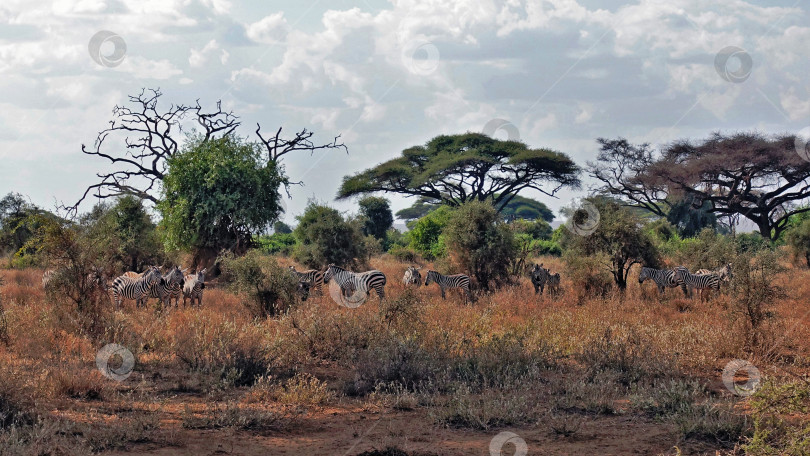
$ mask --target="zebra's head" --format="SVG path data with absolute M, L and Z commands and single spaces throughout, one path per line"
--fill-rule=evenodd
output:
M 203 268 L 197 275 L 197 280 L 204 283 L 205 281 L 205 276 L 207 269 L 208 268 Z
M 334 264 L 329 264 L 325 273 L 324 274 L 324 283 L 328 283 L 334 275 L 336 267 Z
M 429 270 L 426 275 L 425 286 L 428 286 L 431 282 L 431 281 L 435 282 L 437 278 L 437 272 L 433 270 Z
M 302 301 L 306 301 L 308 298 L 311 286 L 311 283 L 307 281 L 299 281 L 297 286 L 297 290 L 300 296 Z
M 689 270 L 686 267 L 682 266 L 678 266 L 674 269 L 676 277 L 680 280 L 683 280 L 683 277 L 687 274 L 689 274 Z
M 175 266 L 163 279 L 170 285 L 182 285 L 184 281 L 184 274 L 183 270 L 181 270 L 179 266 Z
M 649 272 L 650 272 L 649 268 L 643 267 L 642 267 L 640 273 L 638 277 L 638 280 L 640 284 L 644 282 L 644 280 L 650 278 L 649 276 Z
M 143 277 L 146 283 L 150 285 L 150 286 L 160 282 L 163 278 L 161 274 L 160 268 L 156 266 L 151 266 L 147 272 L 145 273 Z

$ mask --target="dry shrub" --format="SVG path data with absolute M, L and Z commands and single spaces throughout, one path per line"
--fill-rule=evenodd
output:
M 671 375 L 677 371 L 674 359 L 669 355 L 660 352 L 644 337 L 636 330 L 632 328 L 622 332 L 620 327 L 608 327 L 601 336 L 592 341 L 578 356 L 579 361 L 583 364 L 587 372 L 587 378 L 592 379 L 606 371 L 612 371 L 619 375 L 618 381 L 627 387 L 646 378 L 656 378 Z
M 75 399 L 88 400 L 103 400 L 108 396 L 112 388 L 109 380 L 104 377 L 97 369 L 88 370 L 77 366 L 66 366 L 61 369 L 52 369 L 49 379 L 55 396 L 67 397 Z
M 324 405 L 332 401 L 335 397 L 335 393 L 329 390 L 326 383 L 312 375 L 307 373 L 299 373 L 289 379 L 281 386 L 277 388 L 274 395 L 274 399 L 284 405 L 301 406 L 315 406 Z
M 240 405 L 236 403 L 230 402 L 226 404 L 218 404 L 211 410 L 201 416 L 186 406 L 182 416 L 182 427 L 188 429 L 209 429 L 232 428 L 240 430 L 260 432 L 273 431 L 281 431 L 291 429 L 297 417 L 304 412 L 297 410 L 283 409 L 279 411 L 256 407 Z
M 429 414 L 436 423 L 452 427 L 486 430 L 496 427 L 527 425 L 535 424 L 542 415 L 542 407 L 537 394 L 537 387 L 533 384 L 535 379 L 517 379 L 512 383 L 496 388 L 490 388 L 477 392 L 465 384 L 458 384 L 444 403 L 431 410 Z
M 188 314 L 179 314 L 175 317 L 183 320 L 183 324 L 177 324 L 172 335 L 171 347 L 176 357 L 192 371 L 218 375 L 223 381 L 225 386 L 249 386 L 258 378 L 267 373 L 274 364 L 275 358 L 272 352 L 272 345 L 267 344 L 260 322 L 238 325 L 235 321 L 218 318 L 213 314 L 204 310 Z

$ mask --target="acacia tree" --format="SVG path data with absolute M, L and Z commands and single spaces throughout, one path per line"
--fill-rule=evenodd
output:
M 670 192 L 692 198 L 694 208 L 698 208 L 707 203 L 711 205 L 711 212 L 724 216 L 737 214 L 750 220 L 756 224 L 761 235 L 767 239 L 776 240 L 789 226 L 791 216 L 810 211 L 810 207 L 796 205 L 810 197 L 810 163 L 802 158 L 795 150 L 795 136 L 767 137 L 757 133 L 739 133 L 728 135 L 715 133 L 706 140 L 695 142 L 685 140 L 676 142 L 666 148 L 662 157 L 646 170 L 642 177 L 644 181 L 656 186 L 666 186 Z
M 89 196 L 101 199 L 130 195 L 155 203 L 159 201 L 161 185 L 166 176 L 169 160 L 180 152 L 183 134 L 181 123 L 185 121 L 193 124 L 196 137 L 205 142 L 233 134 L 241 124 L 238 117 L 230 111 L 223 111 L 220 100 L 216 104 L 216 109 L 208 111 L 201 106 L 198 99 L 193 105 L 172 104 L 165 108 L 159 105 L 162 94 L 159 89 L 143 89 L 140 94 L 128 96 L 128 105 L 113 107 L 113 117 L 108 126 L 99 133 L 92 147 L 81 145 L 84 154 L 104 159 L 113 170 L 97 173 L 99 181 L 87 187 L 81 197 L 73 206 L 62 207 L 75 214 L 82 202 Z M 261 126 L 257 124 L 256 134 L 262 147 L 266 149 L 268 161 L 279 163 L 283 156 L 293 152 L 304 151 L 312 152 L 323 149 L 347 149 L 338 136 L 328 143 L 317 146 L 312 140 L 313 132 L 304 129 L 287 138 L 282 135 L 282 126 L 273 135 L 266 137 L 261 134 Z M 299 183 L 283 179 L 284 186 Z
M 543 203 L 533 199 L 515 195 L 500 211 L 501 216 L 506 220 L 524 219 L 525 220 L 536 220 L 541 219 L 549 223 L 554 220 L 554 212 Z M 441 206 L 441 202 L 434 202 L 421 196 L 413 205 L 397 212 L 396 216 L 401 219 L 407 221 L 415 220 L 421 218 Z
M 810 196 L 810 162 L 804 160 L 795 150 L 795 136 L 767 137 L 757 133 L 738 133 L 730 135 L 715 133 L 708 138 L 700 141 L 681 140 L 667 146 L 659 155 L 646 144 L 635 146 L 622 139 L 613 140 L 599 139 L 601 149 L 596 163 L 589 163 L 589 174 L 602 183 L 600 191 L 619 197 L 628 205 L 643 208 L 656 215 L 666 218 L 673 208 L 683 212 L 683 201 L 690 205 L 690 211 L 709 212 L 717 218 L 728 218 L 730 226 L 740 216 L 755 222 L 764 238 L 775 240 L 788 228 L 790 216 L 810 210 L 796 205 Z M 697 220 L 712 226 L 713 220 L 700 214 L 685 215 L 681 213 L 678 218 Z
M 466 202 L 490 200 L 499 212 L 520 192 L 530 188 L 552 196 L 564 186 L 579 188 L 579 168 L 566 154 L 548 149 L 531 149 L 524 143 L 517 141 L 503 141 L 478 133 L 467 133 L 459 135 L 443 135 L 433 138 L 424 145 L 416 146 L 404 150 L 401 156 L 354 175 L 345 177 L 338 193 L 338 199 L 344 199 L 357 195 L 378 192 L 388 192 L 420 197 L 452 206 L 458 206 Z

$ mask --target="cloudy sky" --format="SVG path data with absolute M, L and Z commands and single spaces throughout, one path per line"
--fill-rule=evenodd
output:
M 810 32 L 807 3 L 798 1 L 682 0 L 623 2 L 608 0 L 400 0 L 239 2 L 235 0 L 2 0 L 0 14 L 0 196 L 15 190 L 45 208 L 76 200 L 105 163 L 80 154 L 81 143 L 91 144 L 110 119 L 112 108 L 145 87 L 162 89 L 165 102 L 214 104 L 219 99 L 243 120 L 242 135 L 252 135 L 256 121 L 269 130 L 310 128 L 323 143 L 340 133 L 350 153 L 331 152 L 287 158 L 287 174 L 306 185 L 293 191 L 287 222 L 313 197 L 352 212 L 356 203 L 332 201 L 342 177 L 398 155 L 404 148 L 425 142 L 437 134 L 482 130 L 493 118 L 511 121 L 527 145 L 562 150 L 583 166 L 596 155 L 596 137 L 619 137 L 660 145 L 679 138 L 701 138 L 713 131 L 757 130 L 768 133 L 796 132 L 810 126 Z M 127 47 L 122 63 L 113 67 L 96 63 L 87 49 L 92 37 L 103 29 L 117 34 Z M 587 190 L 561 193 L 558 199 L 538 198 L 556 210 Z M 101 46 L 102 56 L 115 52 L 114 39 Z M 408 206 L 409 200 L 393 197 L 394 210 Z M 506 139 L 506 128 L 494 134 Z

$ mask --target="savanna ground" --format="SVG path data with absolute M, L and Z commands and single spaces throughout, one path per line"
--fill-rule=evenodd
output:
M 779 419 L 752 401 L 769 401 L 764 392 L 806 383 L 810 345 L 810 270 L 792 266 L 777 279 L 788 295 L 774 303 L 763 331 L 764 350 L 746 351 L 748 333 L 727 293 L 707 301 L 687 300 L 671 288 L 661 302 L 653 283 L 638 284 L 636 267 L 625 295 L 581 299 L 566 276 L 560 259 L 540 258 L 553 272 L 563 271 L 562 296 L 536 296 L 527 278 L 465 307 L 461 295 L 451 291 L 443 302 L 436 285 L 407 292 L 400 281 L 406 265 L 386 255 L 370 262 L 388 276 L 387 298 L 381 306 L 374 295 L 356 310 L 337 306 L 326 291 L 274 318 L 254 319 L 239 298 L 213 283 L 206 289 L 202 308 L 157 309 L 153 299 L 148 308 L 136 309 L 131 300 L 118 312 L 109 307 L 93 315 L 78 312 L 68 303 L 45 296 L 40 281 L 42 270 L 0 270 L 6 344 L 0 344 L 0 454 L 176 454 L 489 455 L 490 441 L 502 431 L 512 431 L 526 442 L 529 454 L 769 454 L 753 437 L 756 424 Z M 763 372 L 763 390 L 754 397 L 735 396 L 721 383 L 721 372 L 728 361 L 739 358 L 749 360 Z M 113 341 L 128 348 L 137 360 L 131 376 L 120 382 L 102 376 L 94 361 L 100 348 Z M 802 421 L 807 416 L 793 413 L 787 421 Z M 502 454 L 513 454 L 514 446 L 507 444 Z

